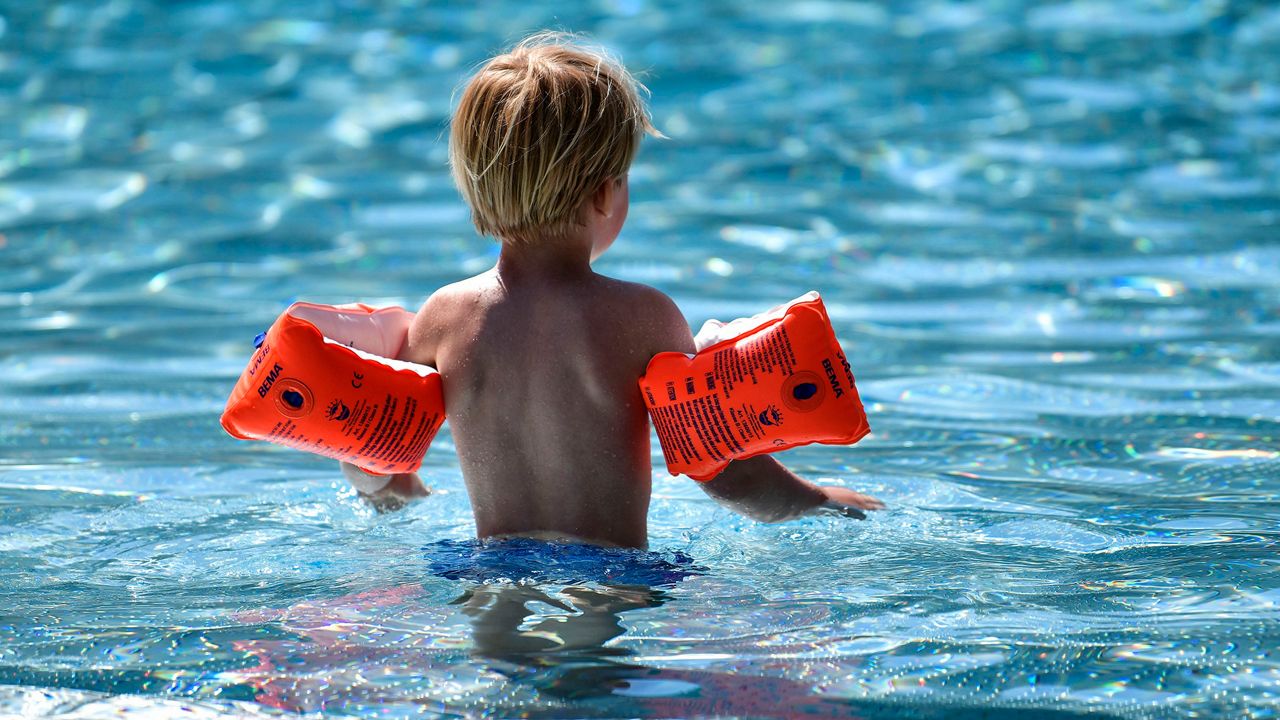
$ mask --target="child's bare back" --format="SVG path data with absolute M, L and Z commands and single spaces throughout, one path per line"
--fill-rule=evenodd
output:
M 442 372 L 450 422 L 480 536 L 515 535 L 562 536 L 629 546 L 644 546 L 651 477 L 648 419 L 636 381 L 655 352 L 679 347 L 688 330 L 672 303 L 651 289 L 586 272 L 550 272 L 501 264 L 495 270 L 442 289 L 428 301 L 414 323 L 404 359 L 435 366 Z

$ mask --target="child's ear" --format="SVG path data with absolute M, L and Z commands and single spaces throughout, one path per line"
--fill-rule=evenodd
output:
M 600 183 L 592 193 L 591 198 L 592 207 L 595 212 L 607 218 L 613 214 L 614 202 L 614 196 L 618 189 L 619 184 L 616 179 L 611 177 L 606 179 Z

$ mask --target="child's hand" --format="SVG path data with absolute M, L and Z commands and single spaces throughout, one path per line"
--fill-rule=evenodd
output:
M 826 496 L 826 501 L 820 507 L 826 510 L 830 510 L 853 519 L 865 519 L 865 515 L 861 510 L 877 510 L 884 509 L 885 505 L 876 498 L 853 491 L 846 488 L 834 486 L 821 486 L 817 488 Z
M 421 481 L 417 473 L 402 473 L 391 475 L 377 475 L 366 472 L 353 464 L 342 462 L 341 468 L 344 475 L 357 491 L 360 497 L 381 512 L 398 510 L 415 499 L 428 496 L 430 492 Z
M 404 473 L 391 476 L 391 481 L 383 488 L 371 494 L 360 492 L 360 497 L 380 512 L 389 512 L 401 509 L 415 499 L 428 496 L 430 492 L 421 481 L 417 473 Z

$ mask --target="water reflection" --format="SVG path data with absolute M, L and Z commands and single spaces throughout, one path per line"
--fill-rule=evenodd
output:
M 858 702 L 823 692 L 813 684 L 777 677 L 652 666 L 635 661 L 631 650 L 608 644 L 625 632 L 623 614 L 643 609 L 656 609 L 672 598 L 665 591 L 645 586 L 566 587 L 555 591 L 541 586 L 474 586 L 456 601 L 472 619 L 475 656 L 515 683 L 533 688 L 542 700 L 563 703 L 585 717 L 653 717 L 740 716 L 804 720 L 822 718 L 898 718 L 904 710 L 900 705 Z M 913 718 L 963 718 L 969 715 L 964 708 L 910 709 Z M 557 710 L 530 711 L 529 717 L 559 717 Z M 1000 711 L 984 710 L 979 717 L 1000 718 Z
M 625 632 L 621 614 L 633 610 L 661 607 L 668 598 L 662 591 L 650 587 L 617 585 L 594 588 L 586 586 L 570 586 L 557 590 L 536 585 L 478 585 L 469 589 L 453 602 L 472 620 L 475 651 L 478 656 L 536 666 L 551 659 L 568 662 L 630 654 L 625 649 L 605 647 L 609 642 Z
M 477 710 L 528 717 L 645 717 L 744 716 L 767 718 L 1017 718 L 1017 710 L 931 703 L 931 707 L 870 699 L 840 683 L 780 677 L 742 657 L 741 672 L 706 669 L 708 659 L 677 649 L 661 665 L 623 641 L 631 623 L 670 615 L 674 606 L 688 604 L 680 585 L 706 570 L 656 554 L 529 542 L 487 543 L 444 541 L 429 548 L 434 573 L 452 580 L 463 578 L 463 590 L 444 606 L 430 584 L 407 585 L 274 610 L 241 613 L 241 622 L 271 624 L 291 637 L 239 641 L 235 647 L 254 659 L 256 666 L 223 675 L 233 688 L 247 683 L 258 703 L 295 712 L 312 712 L 338 707 L 396 715 L 425 711 L 463 714 Z M 1002 662 L 1001 657 L 980 658 L 950 652 L 940 657 L 937 671 L 960 675 Z M 602 573 L 650 582 L 599 582 Z M 1045 718 L 1077 717 L 1073 712 L 1044 710 Z M 578 582 L 551 581 L 576 575 Z
M 653 666 L 610 642 L 624 635 L 628 614 L 657 609 L 675 599 L 669 590 L 641 585 L 575 586 L 505 583 L 469 585 L 452 604 L 467 621 L 460 628 L 455 617 L 441 611 L 423 586 L 406 586 L 294 606 L 286 610 L 243 613 L 240 620 L 276 623 L 293 638 L 241 640 L 234 645 L 257 665 L 225 674 L 202 694 L 224 698 L 245 697 L 237 688 L 247 687 L 256 703 L 292 712 L 315 712 L 334 709 L 394 716 L 485 713 L 536 718 L 745 716 L 765 718 L 863 718 L 869 720 L 909 717 L 919 720 L 1020 718 L 1018 709 L 855 700 L 811 682 L 757 674 Z M 1073 712 L 1042 710 L 1045 719 L 1077 717 Z M 963 662 L 947 660 L 948 672 L 964 672 Z M 194 691 L 200 684 L 189 680 L 183 686 Z

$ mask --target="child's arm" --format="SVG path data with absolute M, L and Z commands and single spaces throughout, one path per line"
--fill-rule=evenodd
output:
M 762 522 L 780 522 L 828 508 L 854 519 L 865 519 L 864 509 L 876 510 L 885 507 L 879 500 L 841 487 L 815 485 L 797 476 L 771 456 L 758 456 L 743 460 L 735 460 L 716 478 L 699 484 L 708 495 L 737 512 Z
M 385 476 L 368 473 L 355 465 L 343 462 L 340 466 L 344 476 L 357 491 L 360 497 L 379 511 L 395 511 L 416 499 L 427 496 L 431 493 L 422 482 L 417 473 L 403 473 Z M 436 353 L 438 344 L 437 329 L 423 319 L 432 319 L 440 314 L 443 293 L 437 292 L 428 298 L 422 309 L 409 321 L 405 323 L 405 335 L 396 358 L 436 367 Z
M 865 519 L 864 510 L 876 510 L 885 507 L 879 500 L 842 487 L 814 485 L 796 475 L 771 456 L 758 456 L 731 462 L 722 473 L 710 481 L 698 483 L 709 496 L 737 512 L 762 522 L 779 522 L 826 509 L 857 519 Z M 672 301 L 655 290 L 657 310 L 654 314 L 660 339 L 659 351 L 672 350 L 689 354 L 696 352 L 694 339 L 686 320 Z

